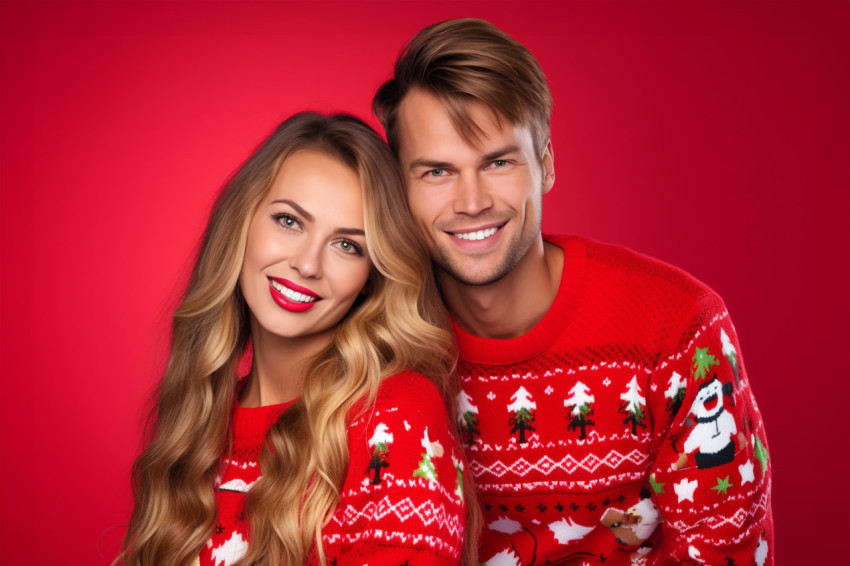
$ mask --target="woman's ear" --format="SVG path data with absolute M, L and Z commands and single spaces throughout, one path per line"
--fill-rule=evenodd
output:
M 352 308 L 356 308 L 360 306 L 368 297 L 373 291 L 374 287 L 373 276 L 374 278 L 374 272 L 368 279 L 361 290 L 353 303 Z
M 374 275 L 373 273 L 367 280 L 360 292 L 358 296 L 366 297 L 372 293 L 374 288 L 374 283 L 373 279 Z

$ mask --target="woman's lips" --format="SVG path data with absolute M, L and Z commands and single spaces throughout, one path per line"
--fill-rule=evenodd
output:
M 281 308 L 291 312 L 305 312 L 314 306 L 322 298 L 308 289 L 297 285 L 286 279 L 273 277 L 268 277 L 270 286 L 270 292 L 273 299 Z

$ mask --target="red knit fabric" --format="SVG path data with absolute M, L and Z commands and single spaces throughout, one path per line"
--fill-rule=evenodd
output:
M 421 375 L 406 371 L 382 382 L 374 408 L 353 421 L 349 427 L 349 466 L 341 491 L 341 502 L 323 532 L 324 548 L 329 565 L 451 565 L 459 563 L 465 520 L 465 507 L 462 495 L 462 464 L 441 397 L 433 384 Z M 231 458 L 225 460 L 224 472 L 217 482 L 216 497 L 219 509 L 218 523 L 210 540 L 202 550 L 199 563 L 203 566 L 229 566 L 244 554 L 250 534 L 244 511 L 246 492 L 260 476 L 259 457 L 267 431 L 290 404 L 253 408 L 236 407 L 233 422 L 233 446 Z M 314 556 L 310 563 L 318 563 Z
M 564 249 L 564 269 L 557 297 L 543 320 L 526 335 L 508 340 L 477 338 L 456 327 L 462 360 L 458 363 L 462 386 L 458 419 L 466 429 L 466 452 L 486 517 L 480 559 L 492 565 L 535 564 L 702 564 L 743 566 L 773 564 L 773 528 L 770 502 L 771 466 L 764 428 L 745 373 L 735 330 L 720 298 L 703 284 L 677 269 L 625 249 L 578 238 L 546 238 Z

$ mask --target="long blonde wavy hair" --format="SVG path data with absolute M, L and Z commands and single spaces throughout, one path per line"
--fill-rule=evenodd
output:
M 372 266 L 369 295 L 339 323 L 332 343 L 313 359 L 302 395 L 270 429 L 260 459 L 262 477 L 250 491 L 246 505 L 252 540 L 240 564 L 297 566 L 305 563 L 313 547 L 324 564 L 321 531 L 337 506 L 348 460 L 347 423 L 355 404 L 372 405 L 382 378 L 410 368 L 432 379 L 447 401 L 451 416 L 458 387 L 454 376 L 455 348 L 430 267 L 430 260 L 410 217 L 400 172 L 389 149 L 371 128 L 353 116 L 300 113 L 283 122 L 230 179 L 216 200 L 185 295 L 173 318 L 170 356 L 149 422 L 149 443 L 133 466 L 134 509 L 118 562 L 128 565 L 191 565 L 214 529 L 217 513 L 213 482 L 229 443 L 237 366 L 250 341 L 248 310 L 238 284 L 250 223 L 285 158 L 300 150 L 320 151 L 357 171 L 362 182 L 366 239 Z M 467 485 L 468 528 L 475 533 L 480 519 L 472 485 Z M 474 563 L 475 536 L 466 539 L 463 562 Z

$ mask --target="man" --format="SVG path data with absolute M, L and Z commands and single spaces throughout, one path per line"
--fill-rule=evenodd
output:
M 479 558 L 489 564 L 773 564 L 773 531 L 770 504 L 771 468 L 763 425 L 746 378 L 734 329 L 721 299 L 703 284 L 675 268 L 628 250 L 576 237 L 541 237 L 542 196 L 555 185 L 554 152 L 548 135 L 552 99 L 540 65 L 523 46 L 485 21 L 454 20 L 425 28 L 411 40 L 396 64 L 394 77 L 380 88 L 372 103 L 406 175 L 409 204 L 432 254 L 445 303 L 452 316 L 460 351 L 458 371 L 462 387 L 458 418 L 465 435 L 467 460 L 477 482 L 484 519 Z

